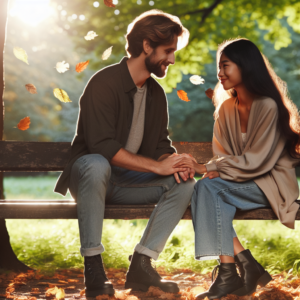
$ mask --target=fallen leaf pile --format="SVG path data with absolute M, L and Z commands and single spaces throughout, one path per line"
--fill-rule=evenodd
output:
M 50 300 L 75 299 L 85 299 L 85 293 L 83 279 L 83 271 L 78 269 L 70 269 L 66 270 L 60 270 L 50 276 L 37 271 L 30 271 L 26 273 L 15 274 L 17 273 L 0 274 L 0 298 L 20 300 L 29 300 L 46 299 Z M 111 268 L 106 270 L 107 276 L 113 284 L 115 288 L 115 296 L 101 295 L 97 296 L 95 300 L 151 300 L 155 299 L 174 300 L 194 300 L 196 295 L 206 291 L 211 283 L 211 273 L 203 274 L 195 274 L 191 270 L 187 269 L 176 270 L 171 273 L 162 268 L 158 268 L 158 272 L 162 275 L 163 279 L 177 282 L 180 288 L 180 292 L 176 294 L 166 293 L 155 287 L 150 287 L 147 292 L 134 292 L 129 289 L 125 290 L 124 286 L 126 275 L 126 269 L 113 269 Z M 239 297 L 234 295 L 229 295 L 219 300 L 300 300 L 300 278 L 282 273 L 273 276 L 273 280 L 264 288 L 259 287 L 257 291 L 250 296 Z

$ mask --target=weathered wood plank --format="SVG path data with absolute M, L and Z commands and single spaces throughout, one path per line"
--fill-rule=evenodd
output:
M 0 218 L 13 219 L 77 219 L 77 210 L 76 203 L 71 200 L 4 200 L 0 202 Z M 105 214 L 105 219 L 122 219 L 126 220 L 139 219 L 148 219 L 156 205 L 106 205 Z M 272 209 L 268 208 L 259 209 L 243 212 L 238 210 L 235 216 L 235 220 L 278 220 Z M 191 210 L 189 206 L 182 219 L 189 220 L 191 219 Z M 300 220 L 300 209 L 297 214 L 296 220 Z
M 68 159 L 70 155 L 71 147 L 69 142 L 30 142 L 8 141 L 0 141 L 0 171 L 62 171 L 67 163 Z M 206 143 L 196 142 L 192 143 L 184 142 L 173 142 L 173 144 L 178 151 L 178 153 L 189 153 L 193 155 L 199 163 L 206 163 L 212 156 L 211 143 L 204 142 Z

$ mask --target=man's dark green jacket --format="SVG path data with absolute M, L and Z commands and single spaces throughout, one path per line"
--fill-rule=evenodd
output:
M 126 62 L 128 58 L 124 57 L 120 63 L 107 67 L 101 70 L 94 75 L 87 84 L 79 102 L 80 104 L 80 109 L 77 127 L 77 132 L 73 140 L 71 150 L 71 155 L 67 165 L 58 180 L 54 191 L 65 195 L 69 186 L 69 179 L 73 163 L 80 157 L 87 154 L 99 154 L 105 157 L 109 162 L 112 158 L 120 149 L 125 147 L 131 126 L 133 111 L 133 97 L 136 91 L 136 86 L 132 79 Z M 171 142 L 168 136 L 168 107 L 165 93 L 162 87 L 158 84 L 156 80 L 151 77 L 147 79 L 147 92 L 145 116 L 144 136 L 138 154 L 157 160 L 162 155 L 168 153 L 174 153 L 175 149 L 171 146 Z

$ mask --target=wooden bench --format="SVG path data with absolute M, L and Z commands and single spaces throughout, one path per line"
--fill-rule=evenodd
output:
M 62 171 L 68 160 L 71 148 L 70 143 L 64 142 L 30 142 L 8 141 L 0 141 L 0 171 L 6 172 L 11 171 L 24 171 L 29 172 L 52 171 Z M 72 200 L 19 200 L 7 199 L 5 200 L 0 200 L 0 218 L 7 219 L 77 219 L 77 214 L 76 203 Z M 148 219 L 154 209 L 154 205 L 107 205 L 105 211 L 105 219 Z M 179 153 L 191 153 L 196 159 L 198 163 L 207 163 L 212 156 L 211 143 L 205 142 L 195 142 L 191 143 L 187 142 L 172 142 Z M 277 218 L 271 209 L 257 209 L 245 212 L 237 211 L 235 219 L 239 220 L 243 219 L 256 220 L 276 220 Z M 182 218 L 185 219 L 191 219 L 191 212 L 189 207 Z M 296 220 L 300 220 L 300 211 L 298 211 Z

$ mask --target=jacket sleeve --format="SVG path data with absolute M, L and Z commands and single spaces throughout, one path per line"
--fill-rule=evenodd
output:
M 100 83 L 91 81 L 88 85 L 80 101 L 80 112 L 82 120 L 85 142 L 91 154 L 99 154 L 105 157 L 109 162 L 115 154 L 123 147 L 119 142 L 115 140 L 116 133 L 117 111 L 117 97 L 111 89 L 104 83 Z
M 206 165 L 207 171 L 219 171 L 221 179 L 240 182 L 253 179 L 270 171 L 274 167 L 280 156 L 285 146 L 285 140 L 280 137 L 280 133 L 278 127 L 278 109 L 275 102 L 271 107 L 269 107 L 260 113 L 259 120 L 253 140 L 247 151 L 240 156 L 232 155 L 231 147 L 224 129 L 225 124 L 222 124 L 218 118 L 215 123 L 213 139 L 213 150 L 215 157 Z
M 154 159 L 158 159 L 163 155 L 169 153 L 171 154 L 176 153 L 175 147 L 171 146 L 171 141 L 169 138 L 168 123 L 169 119 L 167 105 L 167 101 L 164 110 L 163 119 L 161 123 L 160 134 L 159 140 L 154 154 Z

